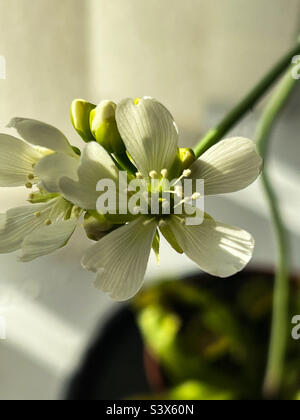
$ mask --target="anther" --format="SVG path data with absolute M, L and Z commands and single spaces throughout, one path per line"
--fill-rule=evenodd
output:
M 40 217 L 41 216 L 41 212 L 35 212 L 34 215 L 36 217 Z
M 31 182 L 29 182 L 25 184 L 25 186 L 27 189 L 31 189 L 33 186 Z
M 136 173 L 136 178 L 139 179 L 143 179 L 143 175 L 139 172 Z
M 189 177 L 191 175 L 192 171 L 189 169 L 185 170 L 184 170 L 182 174 L 184 178 L 185 177 Z
M 198 200 L 201 196 L 201 194 L 199 193 L 194 193 L 192 196 L 192 200 Z
M 51 220 L 49 219 L 48 218 L 45 222 L 45 226 L 46 225 L 48 226 L 52 224 Z
M 159 178 L 158 177 L 158 175 L 156 171 L 151 171 L 149 174 L 150 178 L 155 179 Z
M 34 174 L 29 174 L 28 177 L 29 180 L 34 180 Z
M 161 175 L 164 177 L 162 178 L 167 178 L 168 176 L 168 170 L 167 169 L 163 169 L 161 172 Z

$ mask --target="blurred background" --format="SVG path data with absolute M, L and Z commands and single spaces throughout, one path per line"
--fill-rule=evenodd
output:
M 6 80 L 0 80 L 0 125 L 2 129 L 13 116 L 39 119 L 59 127 L 74 145 L 80 146 L 80 139 L 73 130 L 69 118 L 69 105 L 74 98 L 84 98 L 96 104 L 105 98 L 115 100 L 146 95 L 156 97 L 171 110 L 180 129 L 181 145 L 191 146 L 234 105 L 295 42 L 300 28 L 300 0 L 212 0 L 66 0 L 0 0 L 0 55 L 6 59 Z M 109 313 L 120 307 L 92 287 L 93 275 L 85 272 L 80 265 L 81 252 L 90 244 L 80 230 L 73 238 L 68 247 L 57 253 L 29 264 L 18 263 L 15 255 L 0 255 L 0 315 L 7 321 L 7 339 L 0 342 L 0 399 L 59 399 L 64 395 L 65 385 L 80 359 L 99 322 L 104 323 Z M 299 88 L 278 127 L 273 143 L 271 164 L 273 177 L 282 205 L 292 242 L 294 271 L 300 270 L 300 227 L 299 214 L 300 198 L 299 143 L 300 123 L 299 115 L 300 95 Z M 257 244 L 252 265 L 267 267 L 274 265 L 274 250 L 267 209 L 258 182 L 245 191 L 206 201 L 207 211 L 218 220 L 242 227 L 254 234 Z M 195 265 L 163 245 L 160 268 L 152 255 L 147 276 L 149 282 L 168 276 L 193 272 Z M 0 193 L 0 212 L 24 203 L 27 194 L 22 190 L 1 188 Z M 259 106 L 233 131 L 240 135 L 252 137 L 260 110 Z

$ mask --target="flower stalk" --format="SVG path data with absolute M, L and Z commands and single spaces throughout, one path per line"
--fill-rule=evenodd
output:
M 265 162 L 265 167 L 262 174 L 262 183 L 266 199 L 268 203 L 277 246 L 277 264 L 274 293 L 273 302 L 273 315 L 271 336 L 268 360 L 264 386 L 264 393 L 266 397 L 273 398 L 277 396 L 280 390 L 284 369 L 284 365 L 288 334 L 289 289 L 290 267 L 288 236 L 284 224 L 277 197 L 268 174 L 266 166 L 268 158 L 271 135 L 280 114 L 284 108 L 296 84 L 296 80 L 292 76 L 290 69 L 281 82 L 264 111 L 257 128 L 256 137 L 258 150 Z
M 246 113 L 253 108 L 262 97 L 272 86 L 290 65 L 293 57 L 296 55 L 300 54 L 300 43 L 297 43 L 264 77 L 244 99 L 235 107 L 232 110 L 216 127 L 212 129 L 203 137 L 195 148 L 195 154 L 198 159 L 204 152 L 217 143 L 228 133 L 231 128 L 235 126 Z

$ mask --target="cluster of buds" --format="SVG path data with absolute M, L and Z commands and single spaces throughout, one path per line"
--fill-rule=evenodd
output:
M 74 127 L 77 132 L 82 138 L 86 142 L 96 141 L 110 153 L 114 154 L 117 156 L 121 156 L 125 154 L 125 146 L 119 132 L 116 121 L 115 115 L 117 106 L 114 102 L 106 100 L 103 101 L 97 106 L 84 100 L 77 100 L 72 101 L 71 110 L 71 120 Z

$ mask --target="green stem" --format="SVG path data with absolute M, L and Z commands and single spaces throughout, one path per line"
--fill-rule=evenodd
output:
M 291 63 L 292 58 L 296 55 L 300 54 L 300 45 L 298 42 L 272 69 L 257 85 L 224 119 L 221 123 L 207 133 L 200 141 L 194 150 L 197 158 L 199 157 L 212 146 L 219 142 L 228 132 L 249 110 L 253 108 L 260 99 L 283 73 Z
M 276 238 L 277 250 L 277 265 L 274 294 L 272 327 L 270 345 L 267 368 L 264 385 L 264 392 L 266 397 L 273 398 L 278 395 L 282 382 L 288 334 L 289 290 L 289 254 L 288 237 L 281 214 L 277 197 L 272 185 L 266 169 L 271 135 L 280 113 L 286 104 L 297 81 L 292 78 L 291 71 L 288 72 L 279 85 L 264 112 L 259 123 L 256 134 L 257 144 L 259 152 L 264 159 L 265 167 L 262 176 L 262 182 L 266 198 L 269 205 L 272 222 Z

